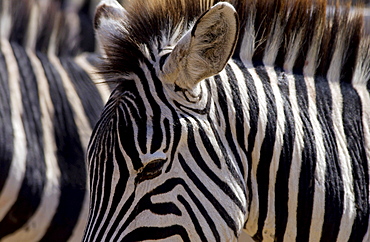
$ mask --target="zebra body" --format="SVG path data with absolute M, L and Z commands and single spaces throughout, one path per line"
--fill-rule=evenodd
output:
M 109 90 L 106 85 L 96 85 L 98 78 L 91 63 L 96 57 L 85 54 L 76 54 L 81 49 L 73 44 L 76 36 L 68 38 L 62 31 L 66 31 L 72 36 L 75 29 L 63 26 L 64 14 L 53 1 L 47 2 L 26 1 L 20 0 L 14 1 L 2 0 L 0 4 L 2 11 L 0 17 L 1 34 L 0 51 L 0 218 L 0 241 L 81 241 L 87 218 L 89 201 L 85 160 L 85 152 L 92 129 L 109 94 Z M 68 12 L 69 19 L 76 16 Z M 60 40 L 59 33 L 67 40 Z M 45 11 L 47 16 L 39 12 Z
M 109 100 L 91 138 L 88 151 L 88 163 L 91 191 L 89 222 L 85 232 L 85 241 L 132 241 L 155 240 L 178 241 L 235 241 L 243 229 L 257 241 L 369 241 L 369 181 L 370 150 L 369 39 L 361 34 L 361 15 L 351 15 L 348 9 L 340 8 L 327 12 L 325 1 L 239 1 L 216 4 L 212 1 L 150 1 L 144 4 L 136 3 L 124 10 L 116 1 L 102 1 L 96 12 L 95 25 L 98 38 L 105 52 L 106 62 L 101 68 L 108 78 L 118 83 Z

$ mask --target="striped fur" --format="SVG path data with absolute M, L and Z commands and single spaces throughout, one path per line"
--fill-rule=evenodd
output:
M 111 1 L 105 0 L 96 11 L 95 27 L 106 56 L 100 71 L 106 75 L 106 79 L 118 83 L 93 133 L 88 150 L 88 162 L 91 191 L 91 209 L 84 241 L 134 241 L 167 239 L 167 241 L 234 241 L 243 229 L 257 241 L 370 241 L 370 181 L 369 176 L 370 156 L 369 75 L 370 71 L 369 38 L 362 34 L 362 15 L 349 11 L 349 6 L 339 5 L 329 9 L 323 0 L 274 1 L 262 0 L 232 1 L 240 20 L 240 33 L 235 52 L 224 69 L 191 88 L 183 88 L 162 79 L 162 68 L 175 46 L 198 23 L 197 18 L 214 5 L 213 1 L 183 0 L 135 1 L 124 10 Z
M 109 94 L 106 85 L 95 85 L 99 78 L 91 62 L 97 57 L 85 54 L 78 55 L 87 45 L 82 48 L 79 43 L 79 25 L 74 21 L 80 19 L 77 15 L 78 8 L 74 9 L 70 6 L 67 13 L 53 1 L 0 0 L 0 33 L 0 175 L 0 241 L 81 241 L 87 218 L 89 198 L 86 180 L 85 153 L 89 137 Z

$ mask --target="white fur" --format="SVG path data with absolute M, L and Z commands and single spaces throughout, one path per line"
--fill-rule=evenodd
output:
M 52 106 L 52 102 L 49 91 L 49 86 L 41 63 L 33 52 L 28 50 L 27 53 L 33 66 L 38 84 L 41 110 L 42 114 L 43 141 L 45 154 L 46 172 L 46 183 L 43 192 L 40 205 L 38 207 L 35 213 L 27 222 L 24 226 L 15 232 L 5 237 L 3 241 L 36 241 L 40 240 L 48 228 L 53 218 L 58 206 L 60 194 L 59 180 L 60 178 L 60 170 L 55 156 L 57 148 L 53 134 L 54 134 L 54 129 L 52 121 L 54 117 L 54 107 Z M 82 236 L 80 233 L 80 239 Z
M 323 133 L 320 124 L 318 120 L 318 113 L 316 103 L 316 90 L 314 80 L 312 75 L 305 77 L 306 87 L 307 85 L 308 105 L 309 118 L 311 122 L 315 139 L 317 159 L 317 162 L 315 170 L 315 181 L 312 219 L 313 223 L 311 223 L 310 232 L 310 236 L 309 241 L 319 241 L 321 235 L 325 209 L 323 205 L 325 202 L 325 176 L 326 168 L 325 149 L 325 145 L 323 141 Z M 311 70 L 312 66 L 308 65 L 305 67 Z
M 0 195 L 0 222 L 16 200 L 25 174 L 27 151 L 27 145 L 26 136 L 22 120 L 23 108 L 20 87 L 20 80 L 17 62 L 11 48 L 9 42 L 5 40 L 1 40 L 1 47 L 6 63 L 8 69 L 9 77 L 8 79 L 10 92 L 13 95 L 10 95 L 11 117 L 12 125 L 14 128 L 14 138 L 13 143 L 15 144 L 13 153 L 13 159 L 10 168 L 8 177 Z
M 298 189 L 299 191 L 298 183 L 301 167 L 301 159 L 303 147 L 303 126 L 302 121 L 299 114 L 299 105 L 297 100 L 297 96 L 294 76 L 291 73 L 292 70 L 289 70 L 287 74 L 286 73 L 289 87 L 289 91 L 290 95 L 289 97 L 295 122 L 295 138 L 293 146 L 292 161 L 290 169 L 290 174 L 288 184 L 288 189 L 289 193 L 288 198 L 288 217 L 285 235 L 284 236 L 284 241 L 292 241 L 296 239 L 297 233 L 297 226 L 296 228 L 297 220 Z
M 87 55 L 83 54 L 81 55 L 80 55 L 75 58 L 75 62 L 89 75 L 90 79 L 94 82 L 97 89 L 103 101 L 103 104 L 107 102 L 111 92 L 108 86 L 104 81 L 103 77 L 100 76 L 96 74 L 96 70 L 86 59 Z
M 252 152 L 252 167 L 248 167 L 251 171 L 252 198 L 250 207 L 251 209 L 249 214 L 245 225 L 245 229 L 248 234 L 252 235 L 256 234 L 258 227 L 259 202 L 257 180 L 257 171 L 258 165 L 260 158 L 262 144 L 265 136 L 266 127 L 267 123 L 267 98 L 264 89 L 262 81 L 259 77 L 254 68 L 248 68 L 248 70 L 251 75 L 253 79 L 255 84 L 258 97 L 259 111 L 257 132 L 253 151 Z
M 2 0 L 0 3 L 3 6 L 1 6 L 2 11 L 0 14 L 0 38 L 7 39 L 9 39 L 10 33 L 12 26 L 12 19 L 10 13 L 11 12 L 10 10 L 11 0 Z
M 115 35 L 119 37 L 119 31 L 125 32 L 123 24 L 125 19 L 126 11 L 116 0 L 102 0 L 96 8 L 98 13 L 100 7 L 108 7 L 110 16 L 107 18 L 104 16 L 100 16 L 100 18 L 94 20 L 98 23 L 98 27 L 99 28 L 95 29 L 98 43 L 101 52 L 105 55 L 103 47 L 108 46 L 111 40 L 110 37 Z
M 242 47 L 240 51 L 240 57 L 244 64 L 244 65 L 249 66 L 253 66 L 252 61 L 253 54 L 255 49 L 255 39 L 256 39 L 254 27 L 254 22 L 256 15 L 255 7 L 254 5 L 252 9 L 250 9 L 249 16 L 246 23 L 245 32 L 242 41 L 243 46 Z
M 283 32 L 285 26 L 282 25 L 280 19 L 275 19 L 275 23 L 273 24 L 274 28 L 274 30 L 273 34 L 274 38 L 269 38 L 267 41 L 265 53 L 263 59 L 263 63 L 267 66 L 273 66 L 277 56 L 280 46 L 282 42 L 284 33 Z

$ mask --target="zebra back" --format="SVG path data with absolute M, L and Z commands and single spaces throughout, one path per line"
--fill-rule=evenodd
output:
M 86 223 L 89 197 L 86 181 L 85 152 L 91 131 L 109 94 L 109 88 L 104 84 L 99 84 L 100 77 L 96 73 L 94 63 L 99 60 L 95 54 L 81 52 L 94 50 L 94 43 L 87 43 L 86 34 L 93 36 L 90 25 L 84 28 L 88 15 L 83 13 L 83 2 L 73 1 L 1 0 L 0 5 L 0 35 L 1 39 L 0 52 L 0 126 L 0 189 L 0 240 L 5 241 L 80 241 Z

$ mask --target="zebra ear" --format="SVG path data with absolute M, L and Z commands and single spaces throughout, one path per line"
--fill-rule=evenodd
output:
M 96 9 L 94 20 L 94 27 L 95 31 L 100 47 L 106 46 L 111 42 L 111 38 L 115 33 L 122 26 L 122 22 L 125 20 L 126 10 L 115 0 L 101 0 Z
M 239 31 L 239 24 L 238 17 L 234 8 L 230 3 L 218 3 L 199 18 L 192 29 L 182 37 L 166 60 L 162 67 L 161 78 L 168 83 L 174 83 L 180 87 L 186 89 L 192 89 L 197 83 L 206 78 L 214 75 L 218 73 L 222 70 L 233 53 L 237 42 Z

